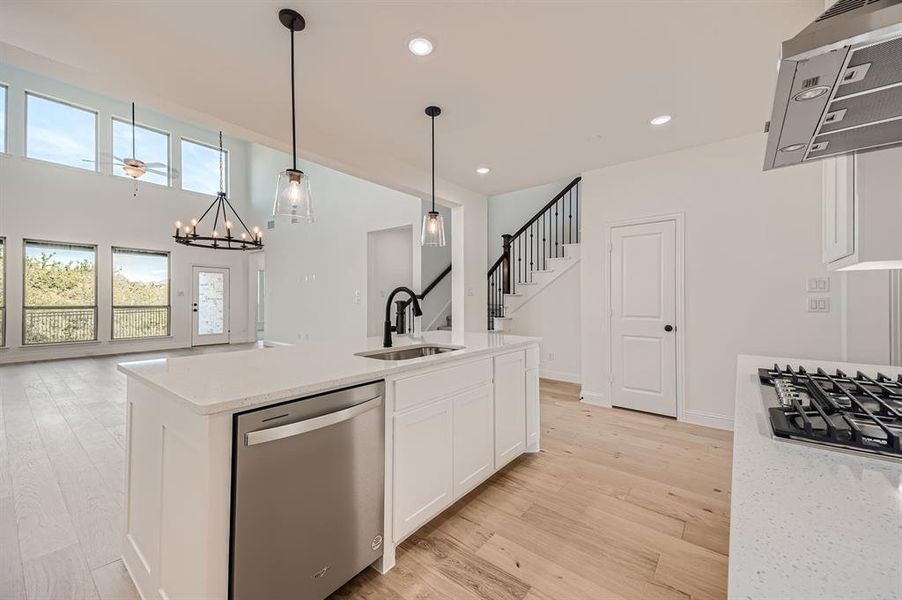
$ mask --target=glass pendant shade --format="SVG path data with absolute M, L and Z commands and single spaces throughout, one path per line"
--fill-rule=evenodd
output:
M 307 223 L 312 223 L 314 219 L 312 209 L 312 198 L 309 178 L 301 171 L 293 169 L 287 169 L 280 173 L 278 180 L 273 208 L 273 217 L 289 217 L 292 223 L 302 222 Z
M 421 245 L 426 246 L 445 246 L 445 240 L 443 218 L 439 212 L 435 211 L 429 211 L 423 218 L 421 238 Z

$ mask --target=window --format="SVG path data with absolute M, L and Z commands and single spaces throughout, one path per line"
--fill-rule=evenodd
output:
M 6 86 L 0 84 L 0 152 L 7 152 L 6 134 L 7 116 L 7 102 L 8 90 Z
M 113 296 L 112 319 L 112 339 L 120 339 L 158 337 L 170 335 L 170 279 L 169 254 L 165 252 L 148 251 L 119 248 L 112 248 L 112 292 Z
M 34 344 L 91 341 L 96 339 L 96 250 L 95 246 L 47 242 L 26 241 L 24 245 L 24 285 L 23 344 Z
M 96 124 L 97 116 L 95 112 L 73 106 L 68 104 L 27 93 L 26 98 L 26 156 L 38 159 L 88 170 L 96 170 Z
M 113 171 L 116 176 L 129 177 L 123 170 L 121 163 L 123 159 L 136 158 L 147 164 L 157 163 L 165 166 L 153 167 L 154 171 L 168 172 L 169 164 L 169 134 L 138 125 L 135 126 L 134 149 L 132 142 L 132 127 L 131 122 L 113 118 L 112 122 L 113 138 L 113 152 L 114 158 Z M 169 185 L 169 180 L 168 174 L 164 174 L 148 171 L 140 180 L 162 185 Z
M 219 159 L 219 148 L 181 139 L 182 189 L 211 195 L 215 195 L 219 192 L 220 182 Z M 224 151 L 224 160 L 223 164 L 226 187 L 228 189 L 228 152 Z
M 5 346 L 6 321 L 5 290 L 6 263 L 5 244 L 5 238 L 0 237 L 0 347 Z

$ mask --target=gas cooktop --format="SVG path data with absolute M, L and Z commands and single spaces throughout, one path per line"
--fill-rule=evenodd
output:
M 838 370 L 831 374 L 820 368 L 810 373 L 803 367 L 788 366 L 783 370 L 776 364 L 771 368 L 758 369 L 773 434 L 778 437 L 872 454 L 880 457 L 902 460 L 900 441 L 902 434 L 902 374 L 893 379 L 881 373 L 869 375 L 859 371 L 853 376 Z

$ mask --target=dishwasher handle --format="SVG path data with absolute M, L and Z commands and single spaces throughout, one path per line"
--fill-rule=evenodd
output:
M 365 413 L 382 405 L 383 396 L 379 395 L 361 403 L 348 408 L 309 419 L 261 430 L 245 433 L 245 446 L 252 446 L 310 432 L 346 421 Z

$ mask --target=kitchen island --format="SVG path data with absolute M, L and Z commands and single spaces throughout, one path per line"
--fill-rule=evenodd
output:
M 407 360 L 385 360 L 359 355 L 381 350 L 381 338 L 360 339 L 357 343 L 340 342 L 278 347 L 124 363 L 118 369 L 127 375 L 127 442 L 126 521 L 122 558 L 143 598 L 228 598 L 230 582 L 230 541 L 233 528 L 233 459 L 242 439 L 234 434 L 237 415 L 336 390 L 384 381 L 384 497 L 372 499 L 383 506 L 385 524 L 372 549 L 382 552 L 374 566 L 384 573 L 394 565 L 396 545 L 520 454 L 539 450 L 538 367 L 538 339 L 494 333 L 428 332 L 421 338 L 396 337 L 395 349 L 413 349 L 424 344 L 440 345 L 454 350 Z
M 901 368 L 760 356 L 738 357 L 734 425 L 728 597 L 737 600 L 759 600 L 815 598 L 902 599 L 902 463 L 891 460 L 773 438 L 763 400 L 757 370 L 775 365 L 800 365 L 813 372 L 819 367 L 847 372 L 883 373 L 896 378 Z

